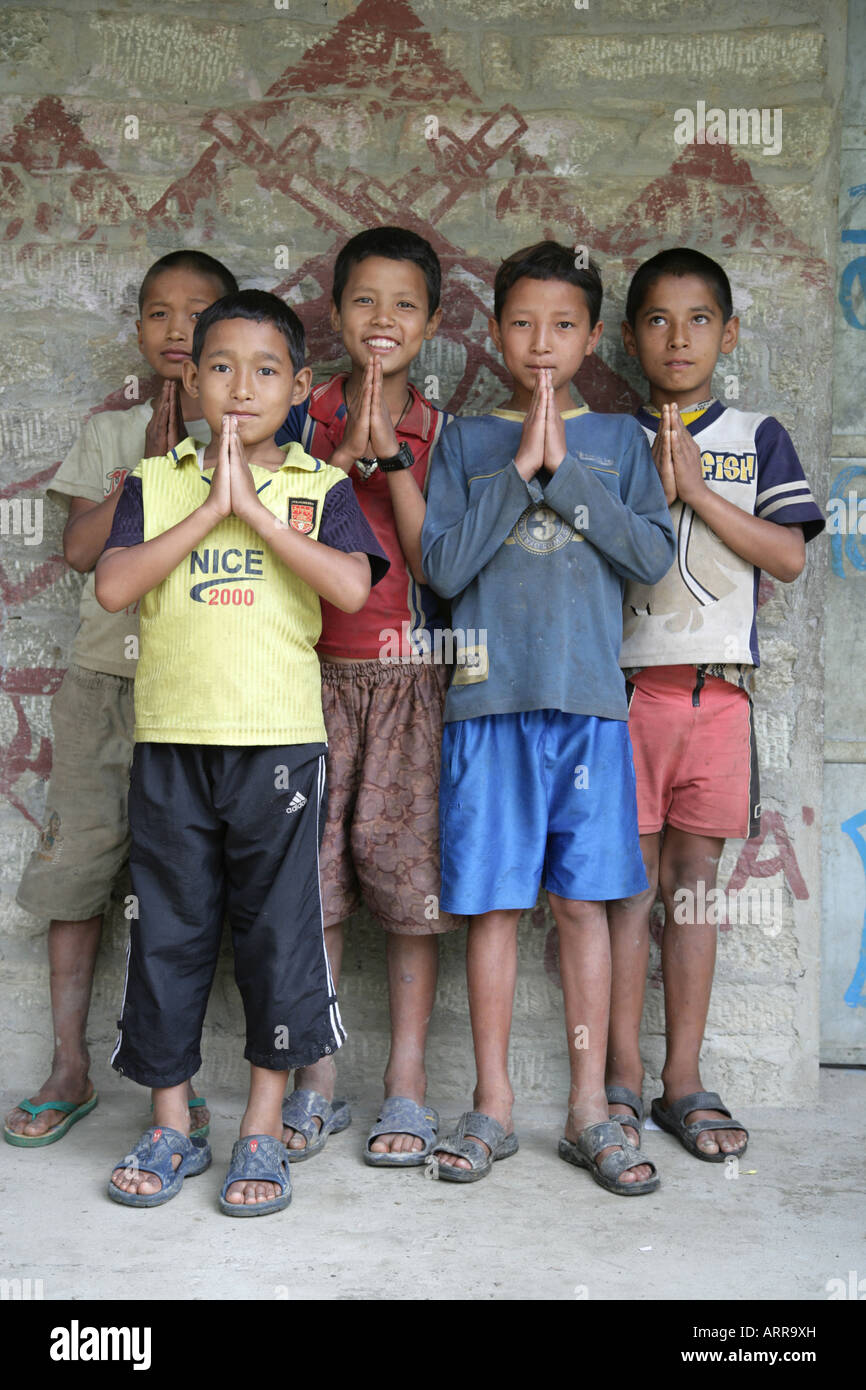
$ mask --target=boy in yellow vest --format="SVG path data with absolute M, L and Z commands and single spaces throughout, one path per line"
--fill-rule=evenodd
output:
M 250 1217 L 284 1209 L 292 1195 L 280 1113 L 286 1072 L 336 1051 L 345 1038 L 324 943 L 318 873 L 318 848 L 325 815 L 325 736 L 316 645 L 321 625 L 320 598 L 355 613 L 388 567 L 343 472 L 308 456 L 297 443 L 278 448 L 273 437 L 291 407 L 310 392 L 302 324 L 277 296 L 246 290 L 219 300 L 200 317 L 183 380 L 212 430 L 213 442 L 205 448 L 188 438 L 162 458 L 145 459 L 127 480 L 96 578 L 96 597 L 111 612 L 141 598 L 141 636 L 136 688 L 136 745 L 130 785 L 131 875 L 139 916 L 132 924 L 126 985 L 113 1066 L 154 1091 L 154 1124 L 111 1175 L 108 1194 L 123 1205 L 156 1206 L 176 1195 L 185 1177 L 204 1171 L 212 1159 L 206 1139 L 190 1138 L 185 1082 L 200 1067 L 200 1035 L 216 963 L 224 909 L 230 919 L 251 1071 L 249 1098 L 220 1199 L 225 1214 Z

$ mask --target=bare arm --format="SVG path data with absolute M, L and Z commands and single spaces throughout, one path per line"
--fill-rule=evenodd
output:
M 63 551 L 66 562 L 75 570 L 81 573 L 89 572 L 97 562 L 110 533 L 118 500 L 123 488 L 118 488 L 100 504 L 80 497 L 71 497 L 68 515 L 63 534 Z
M 723 542 L 738 555 L 782 582 L 789 583 L 798 577 L 805 565 L 805 540 L 802 525 L 781 525 L 758 517 L 743 510 L 707 488 L 694 500 L 689 500 L 689 504 Z
M 368 600 L 371 585 L 371 569 L 368 557 L 362 552 L 344 552 L 300 533 L 274 516 L 261 502 L 237 431 L 237 423 L 235 417 L 226 417 L 220 443 L 220 460 L 225 448 L 229 462 L 231 486 L 231 511 L 249 525 L 267 544 L 279 560 L 323 598 L 346 613 L 358 612 Z
M 68 516 L 63 535 L 64 558 L 73 569 L 82 573 L 91 571 L 98 561 L 112 528 L 115 510 L 122 490 L 122 483 L 101 504 L 79 497 L 71 497 Z M 153 411 L 145 430 L 142 457 L 163 456 L 185 436 L 186 430 L 180 406 L 180 394 L 175 382 L 166 380 L 152 402 Z
M 329 459 L 330 463 L 350 473 L 356 459 L 371 453 L 377 457 L 393 457 L 398 451 L 398 439 L 385 402 L 382 387 L 383 381 L 381 360 L 371 358 L 366 367 L 359 392 L 347 397 L 347 422 L 343 440 Z M 386 474 L 399 542 L 408 566 L 416 582 L 425 583 L 421 554 L 421 532 L 426 511 L 425 499 L 411 471 L 407 469 Z
M 159 585 L 190 553 L 222 519 L 211 496 L 205 502 L 182 521 L 153 539 L 127 547 L 118 547 L 105 551 L 96 564 L 95 591 L 98 602 L 110 612 L 117 612 L 140 599 L 143 595 Z
M 409 568 L 414 578 L 420 583 L 426 583 L 421 554 L 421 533 L 426 513 L 426 502 L 410 470 L 406 469 L 401 472 L 386 473 L 399 542 Z
M 324 599 L 348 614 L 358 612 L 366 603 L 371 587 L 371 571 L 369 559 L 363 552 L 344 552 L 300 533 L 279 520 L 256 499 L 256 507 L 243 510 L 243 518 L 266 543 L 280 561 Z
M 805 563 L 805 541 L 803 529 L 800 525 L 780 525 L 747 512 L 715 493 L 704 483 L 699 447 L 682 422 L 677 409 L 673 407 L 670 412 L 670 447 L 678 497 L 698 514 L 719 538 L 736 554 L 782 582 L 792 582 L 801 572 Z

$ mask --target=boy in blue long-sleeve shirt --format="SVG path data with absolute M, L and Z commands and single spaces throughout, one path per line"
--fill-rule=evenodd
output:
M 664 495 L 644 436 L 632 417 L 596 415 L 572 405 L 569 383 L 600 337 L 601 282 L 596 267 L 578 268 L 570 248 L 543 241 L 506 259 L 497 274 L 491 334 L 513 379 L 507 405 L 482 418 L 457 420 L 444 430 L 432 465 L 422 543 L 424 571 L 432 587 L 451 600 L 457 664 L 446 702 L 439 804 L 443 908 L 470 916 L 467 970 L 477 1073 L 474 1109 L 462 1116 L 455 1133 L 435 1148 L 440 1178 L 467 1183 L 487 1175 L 493 1161 L 516 1152 L 507 1056 L 517 963 L 517 925 L 520 911 L 533 906 L 543 881 L 557 923 L 572 1083 L 561 1157 L 588 1169 L 601 1187 L 625 1196 L 652 1191 L 659 1184 L 653 1165 L 635 1158 L 618 1122 L 609 1122 L 603 1075 L 610 992 L 610 953 L 604 901 L 640 892 L 645 881 L 639 846 L 626 697 L 618 665 L 624 582 L 656 582 L 674 560 L 674 537 Z

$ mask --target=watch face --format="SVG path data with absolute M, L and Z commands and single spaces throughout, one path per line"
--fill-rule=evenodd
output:
M 369 479 L 379 466 L 378 460 L 374 458 L 372 459 L 362 457 L 356 460 L 356 467 L 361 476 L 365 479 Z

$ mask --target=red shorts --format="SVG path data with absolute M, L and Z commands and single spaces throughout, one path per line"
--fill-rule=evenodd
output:
M 757 767 L 751 701 L 745 691 L 692 665 L 646 667 L 630 679 L 633 690 L 629 710 L 629 726 L 635 764 L 639 833 L 657 833 L 666 823 L 685 832 L 721 838 L 745 838 L 757 832 L 760 813 Z

